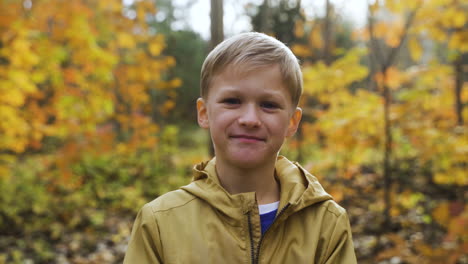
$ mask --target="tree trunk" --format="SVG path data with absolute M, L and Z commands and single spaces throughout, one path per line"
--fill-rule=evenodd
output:
M 384 80 L 380 88 L 382 88 L 384 103 L 383 107 L 384 129 L 384 152 L 383 163 L 384 169 L 383 173 L 384 187 L 384 219 L 382 227 L 382 231 L 391 229 L 392 221 L 390 213 L 391 209 L 391 191 L 393 182 L 392 175 L 392 167 L 391 160 L 393 155 L 392 150 L 393 140 L 391 131 L 392 129 L 392 124 L 390 118 L 390 111 L 392 98 L 390 89 L 387 83 L 387 69 L 392 66 L 407 36 L 417 11 L 420 6 L 418 6 L 409 13 L 404 26 L 404 30 L 399 41 L 399 45 L 390 49 L 387 56 L 385 56 L 384 52 L 376 38 L 374 30 L 374 18 L 370 6 L 369 8 L 368 27 L 370 35 L 370 46 L 376 66 L 380 68 L 378 70 L 382 75 Z
M 211 0 L 211 9 L 210 13 L 211 25 L 211 49 L 212 49 L 218 44 L 223 41 L 224 37 L 223 22 L 223 0 Z
M 223 0 L 211 0 L 211 9 L 210 13 L 211 25 L 211 35 L 210 50 L 214 49 L 216 46 L 224 40 L 223 19 Z M 208 139 L 208 147 L 210 156 L 213 157 L 215 154 L 213 146 L 211 141 L 211 137 L 209 134 Z
M 455 81 L 455 110 L 457 122 L 458 127 L 459 126 L 463 126 L 464 122 L 462 112 L 463 112 L 462 91 L 463 86 L 464 82 L 464 74 L 463 55 L 464 54 L 460 55 L 458 59 L 454 61 Z
M 330 0 L 326 0 L 326 13 L 324 23 L 324 28 L 323 34 L 324 42 L 323 59 L 326 65 L 330 65 L 331 63 L 332 37 L 332 13 L 333 7 L 330 3 Z
M 383 173 L 384 183 L 384 202 L 385 206 L 384 211 L 384 227 L 388 229 L 391 225 L 391 217 L 390 213 L 391 207 L 391 199 L 390 195 L 392 183 L 391 167 L 392 148 L 393 140 L 391 132 L 391 128 L 392 126 L 390 118 L 391 94 L 388 86 L 385 81 L 383 85 L 384 109 L 384 169 Z M 383 79 L 386 80 L 386 69 L 382 71 L 383 75 Z

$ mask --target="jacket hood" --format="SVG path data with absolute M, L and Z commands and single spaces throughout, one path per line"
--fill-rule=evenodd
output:
M 235 218 L 239 217 L 239 209 L 244 213 L 249 212 L 253 207 L 257 205 L 254 192 L 234 194 L 230 194 L 221 186 L 215 169 L 216 163 L 216 158 L 199 164 L 194 167 L 194 174 L 192 182 L 187 185 L 180 188 L 201 199 L 228 216 Z M 292 162 L 283 156 L 279 156 L 276 163 L 275 168 L 276 176 L 280 183 L 280 203 L 279 208 L 282 208 L 289 204 L 288 212 L 293 213 L 313 204 L 332 199 L 332 197 L 325 191 L 316 178 L 304 169 L 296 162 Z

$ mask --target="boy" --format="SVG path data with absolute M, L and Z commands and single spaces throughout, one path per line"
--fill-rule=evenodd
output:
M 317 179 L 297 164 L 277 155 L 285 138 L 293 135 L 297 129 L 303 112 L 297 106 L 302 90 L 302 75 L 297 59 L 285 45 L 272 37 L 259 33 L 244 33 L 226 40 L 217 46 L 207 57 L 203 65 L 201 75 L 201 97 L 197 102 L 198 123 L 202 128 L 209 129 L 215 152 L 215 158 L 208 162 L 196 166 L 192 183 L 177 190 L 161 196 L 143 207 L 136 219 L 124 263 L 144 264 L 149 263 L 341 263 L 349 264 L 356 263 L 348 217 L 344 209 L 337 205 L 323 189 Z

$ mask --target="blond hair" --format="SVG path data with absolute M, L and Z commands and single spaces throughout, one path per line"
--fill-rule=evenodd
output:
M 253 32 L 239 34 L 225 40 L 215 47 L 207 56 L 202 66 L 200 88 L 202 97 L 207 98 L 210 86 L 213 79 L 217 74 L 220 74 L 229 67 L 233 67 L 237 70 L 243 73 L 249 73 L 254 70 L 274 65 L 279 65 L 283 83 L 287 88 L 290 93 L 293 105 L 297 107 L 303 89 L 302 74 L 298 60 L 286 45 L 274 38 L 261 33 Z

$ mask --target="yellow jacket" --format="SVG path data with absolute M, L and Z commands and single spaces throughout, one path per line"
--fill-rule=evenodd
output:
M 161 196 L 143 207 L 136 218 L 124 262 L 126 264 L 168 263 L 281 263 L 352 264 L 357 263 L 354 251 L 348 217 L 344 209 L 334 202 L 330 195 L 326 193 L 315 177 L 299 166 L 283 157 L 279 157 L 275 169 L 281 187 L 280 204 L 275 221 L 262 237 L 259 213 L 254 192 L 232 195 L 220 186 L 215 170 L 215 160 L 197 165 L 192 183 Z

